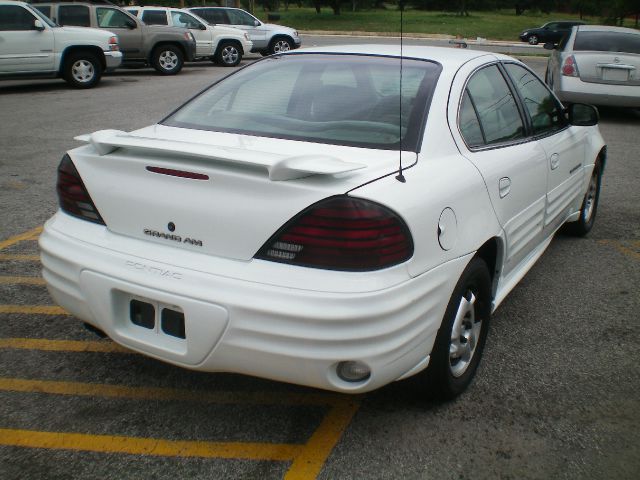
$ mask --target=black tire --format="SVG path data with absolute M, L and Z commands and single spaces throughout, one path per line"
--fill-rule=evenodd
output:
M 87 52 L 73 53 L 66 58 L 63 69 L 63 77 L 69 84 L 75 88 L 81 89 L 92 88 L 99 82 L 103 72 L 101 64 L 99 60 L 94 54 Z
M 434 344 L 429 366 L 423 374 L 425 378 L 429 396 L 443 400 L 451 400 L 464 392 L 473 379 L 482 355 L 488 331 L 491 313 L 491 279 L 487 265 L 480 257 L 474 257 L 464 270 L 452 294 Z M 454 328 L 458 329 L 457 334 L 453 334 Z
M 289 38 L 285 37 L 276 37 L 270 42 L 269 47 L 269 54 L 282 53 L 293 49 L 293 42 Z
M 241 62 L 242 58 L 242 51 L 238 44 L 234 42 L 228 41 L 223 41 L 219 46 L 217 51 L 215 55 L 215 62 L 220 65 L 227 67 L 235 67 Z
M 539 42 L 539 37 L 536 35 L 530 35 L 528 38 L 528 43 L 531 45 L 537 45 Z
M 564 227 L 564 231 L 571 235 L 581 237 L 587 235 L 594 225 L 596 216 L 600 192 L 602 172 L 600 164 L 596 162 L 581 206 L 579 219 L 575 222 L 567 223 Z
M 174 75 L 180 72 L 184 64 L 184 56 L 181 50 L 177 46 L 171 45 L 162 45 L 155 48 L 152 53 L 151 62 L 152 67 L 159 73 L 163 75 Z

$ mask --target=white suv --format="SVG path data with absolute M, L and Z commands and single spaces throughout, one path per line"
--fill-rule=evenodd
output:
M 209 58 L 222 66 L 235 66 L 239 64 L 244 54 L 252 51 L 253 45 L 247 33 L 235 28 L 222 26 L 213 26 L 193 13 L 179 8 L 161 7 L 125 7 L 126 11 L 136 16 L 147 25 L 161 25 L 188 28 L 196 39 L 196 58 Z
M 103 72 L 113 70 L 122 63 L 122 54 L 119 50 L 118 38 L 112 32 L 91 28 L 59 27 L 44 15 L 23 2 L 0 0 L 0 79 L 27 78 L 51 78 L 62 77 L 72 86 L 78 88 L 91 88 L 99 82 Z
M 296 30 L 285 26 L 264 23 L 249 13 L 241 9 L 224 7 L 193 7 L 188 10 L 203 18 L 211 24 L 220 25 L 226 25 L 245 30 L 253 43 L 253 52 L 258 52 L 264 55 L 268 55 L 283 52 L 301 47 L 301 40 Z

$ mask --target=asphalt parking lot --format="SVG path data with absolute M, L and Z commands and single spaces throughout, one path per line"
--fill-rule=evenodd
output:
M 640 468 L 640 375 L 637 366 L 640 355 L 640 193 L 638 168 L 640 113 L 614 109 L 602 109 L 601 130 L 610 148 L 596 225 L 589 236 L 581 240 L 558 234 L 545 254 L 496 312 L 482 363 L 471 389 L 454 403 L 436 404 L 424 399 L 414 381 L 399 382 L 367 395 L 346 396 L 230 374 L 205 374 L 184 370 L 135 354 L 90 333 L 50 300 L 39 274 L 37 239 L 43 222 L 56 211 L 55 170 L 64 151 L 78 145 L 72 137 L 102 129 L 132 130 L 155 122 L 229 70 L 206 63 L 189 65 L 178 77 L 160 77 L 148 69 L 119 71 L 104 78 L 98 89 L 73 91 L 61 81 L 0 82 L 0 431 L 0 479 L 37 478 L 97 478 L 400 479 L 566 478 L 573 479 L 636 479 Z M 542 74 L 546 60 L 530 57 L 526 61 Z

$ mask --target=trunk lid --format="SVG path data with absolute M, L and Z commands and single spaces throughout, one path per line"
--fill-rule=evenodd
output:
M 343 194 L 364 183 L 394 172 L 398 167 L 398 152 L 302 142 L 187 129 L 156 125 L 131 133 L 105 131 L 77 138 L 92 143 L 69 152 L 92 199 L 110 231 L 116 233 L 180 248 L 238 260 L 249 260 L 276 231 L 300 211 L 326 197 Z M 415 162 L 416 153 L 403 152 L 403 164 L 407 166 Z
M 636 54 L 617 52 L 575 52 L 575 57 L 580 79 L 585 82 L 592 83 L 632 86 L 640 86 L 640 55 Z

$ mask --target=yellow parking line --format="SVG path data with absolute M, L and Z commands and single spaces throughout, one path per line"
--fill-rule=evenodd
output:
M 96 396 L 142 400 L 186 401 L 200 403 L 256 405 L 321 406 L 341 407 L 345 401 L 343 396 L 328 394 L 302 394 L 270 392 L 226 392 L 198 391 L 157 387 L 137 387 L 108 384 L 20 379 L 0 377 L 0 391 L 11 391 L 27 393 L 42 393 L 62 395 L 85 396 Z
M 40 255 L 14 254 L 0 254 L 0 261 L 30 261 L 34 262 L 40 260 Z
M 14 314 L 12 313 L 21 314 L 32 314 L 55 315 L 71 315 L 62 308 L 58 306 L 34 306 L 12 305 L 0 305 L 0 314 Z
M 300 449 L 298 445 L 285 444 L 224 442 L 163 440 L 162 439 L 73 433 L 49 432 L 11 429 L 0 429 L 0 444 L 10 446 L 97 452 L 176 457 L 222 458 L 279 461 L 289 461 L 297 455 Z
M 22 241 L 31 240 L 36 240 L 42 231 L 42 227 L 36 227 L 36 228 L 21 234 L 11 237 L 8 239 L 0 242 L 0 250 L 4 249 Z
M 30 338 L 0 338 L 0 348 L 9 349 L 16 349 L 67 352 L 86 352 L 109 353 L 135 353 L 111 341 L 84 341 L 62 340 L 34 339 Z
M 294 460 L 290 468 L 285 476 L 285 480 L 306 480 L 316 478 L 333 449 L 350 423 L 353 417 L 358 410 L 360 405 L 359 399 L 355 398 L 351 400 L 345 400 L 332 407 L 319 426 Z
M 44 279 L 40 277 L 30 276 L 0 276 L 0 284 L 16 284 L 41 285 L 45 285 Z

